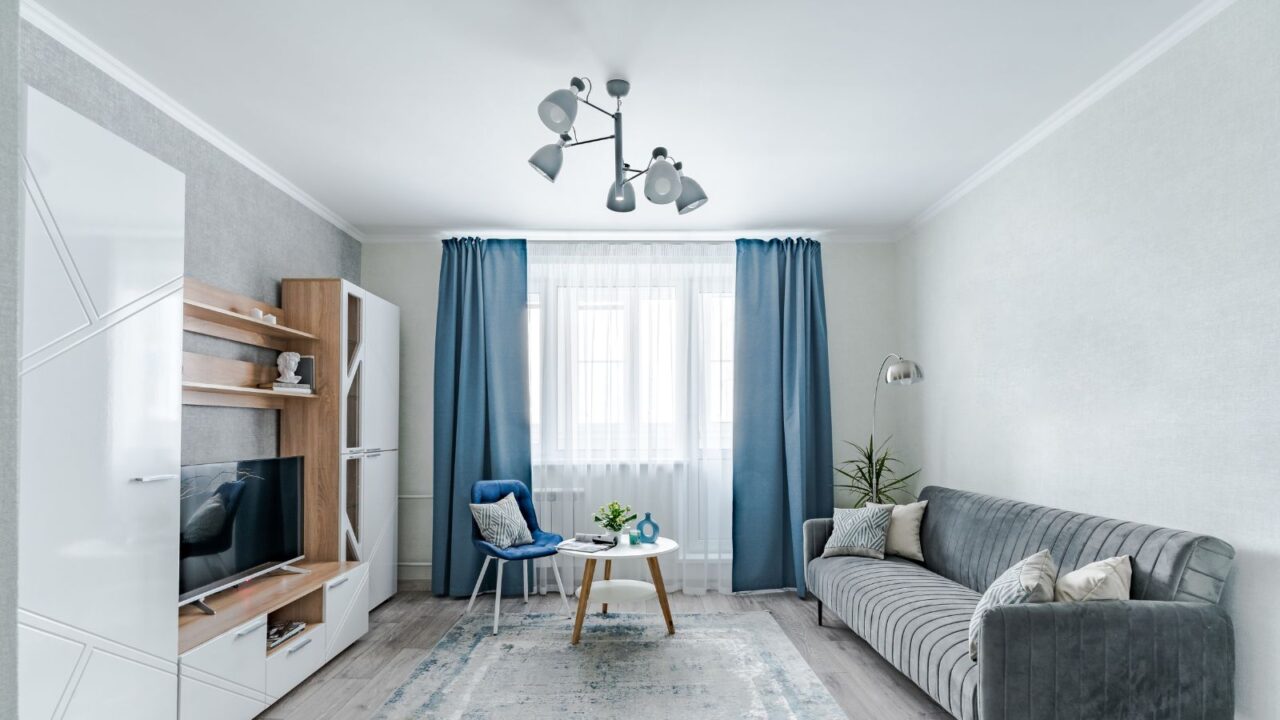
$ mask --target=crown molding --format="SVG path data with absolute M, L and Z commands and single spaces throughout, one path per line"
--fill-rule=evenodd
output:
M 906 226 L 904 235 L 922 226 L 1002 170 L 1087 109 L 1230 6 L 1236 0 L 1205 0 L 1111 70 L 1009 147 L 926 209 Z
M 191 131 L 347 234 L 363 242 L 364 234 L 349 222 L 248 151 L 236 143 L 54 14 L 32 0 L 20 0 L 20 17 L 58 42 L 154 106 Z
M 826 242 L 879 242 L 890 243 L 897 239 L 893 228 L 878 228 L 819 229 L 813 228 L 710 230 L 526 230 L 507 228 L 481 228 L 386 227 L 382 228 L 369 228 L 363 241 L 368 244 L 422 242 L 436 241 L 456 237 L 519 238 L 534 242 L 546 241 L 669 242 L 729 242 L 741 238 L 807 237 Z

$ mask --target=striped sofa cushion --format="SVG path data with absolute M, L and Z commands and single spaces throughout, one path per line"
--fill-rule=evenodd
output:
M 981 595 L 909 561 L 895 558 L 880 560 L 858 557 L 815 558 L 806 568 L 806 584 L 842 621 L 954 716 L 965 720 L 977 719 L 978 665 L 969 655 L 968 626 Z

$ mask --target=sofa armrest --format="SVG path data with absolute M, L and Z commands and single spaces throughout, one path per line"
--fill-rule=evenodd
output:
M 1074 603 L 1036 603 L 996 607 L 984 617 L 979 650 L 979 716 L 984 720 L 1171 718 L 1201 720 L 1234 718 L 1234 638 L 1231 620 L 1221 606 L 1201 603 L 1157 601 L 1099 601 Z
M 821 556 L 826 544 L 833 530 L 833 518 L 820 518 L 806 520 L 802 525 L 804 552 L 803 558 L 806 569 L 811 560 Z

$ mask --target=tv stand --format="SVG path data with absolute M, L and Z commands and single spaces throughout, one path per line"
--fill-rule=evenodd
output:
M 215 615 L 217 612 L 202 599 L 199 599 L 188 604 L 206 615 Z
M 265 575 L 269 577 L 282 574 L 292 574 L 303 575 L 310 574 L 311 570 L 290 565 L 283 565 L 272 570 Z

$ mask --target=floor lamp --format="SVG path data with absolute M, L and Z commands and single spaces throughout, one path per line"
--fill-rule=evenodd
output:
M 889 353 L 883 360 L 877 375 L 875 389 L 873 396 L 873 408 L 871 428 L 871 449 L 872 457 L 869 469 L 871 473 L 871 502 L 879 502 L 879 474 L 875 468 L 874 443 L 875 421 L 878 400 L 878 392 L 881 379 L 887 384 L 895 384 L 908 385 L 924 381 L 924 374 L 919 365 L 913 361 L 905 359 L 896 353 Z M 889 360 L 895 360 L 891 365 Z

